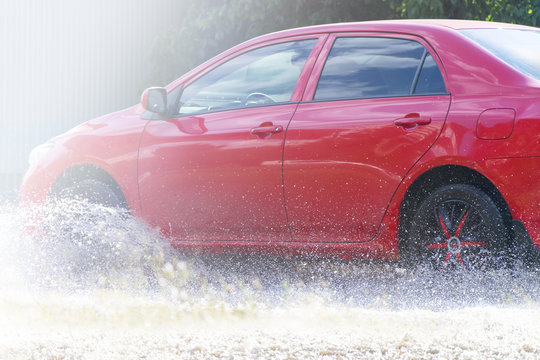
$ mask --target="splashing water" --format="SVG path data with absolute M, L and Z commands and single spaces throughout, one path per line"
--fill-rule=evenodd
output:
M 250 255 L 186 255 L 172 249 L 164 238 L 141 222 L 120 211 L 80 202 L 65 202 L 48 209 L 44 230 L 30 233 L 26 230 L 31 217 L 13 205 L 2 205 L 0 214 L 0 359 L 185 359 L 199 358 L 270 359 L 322 358 L 328 359 L 497 358 L 534 359 L 540 356 L 540 272 L 535 267 L 446 275 L 420 268 L 412 270 L 393 263 L 295 258 L 290 259 Z

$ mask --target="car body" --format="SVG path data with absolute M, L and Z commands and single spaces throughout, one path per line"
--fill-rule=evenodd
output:
M 409 246 L 409 233 L 418 228 L 439 233 L 422 248 L 435 250 L 443 269 L 451 262 L 465 266 L 467 248 L 482 247 L 491 241 L 459 233 L 477 218 L 507 248 L 522 247 L 533 253 L 540 245 L 540 193 L 537 180 L 540 176 L 540 67 L 521 44 L 524 54 L 500 50 L 493 37 L 501 43 L 520 44 L 512 38 L 523 36 L 540 39 L 539 29 L 500 23 L 441 20 L 400 20 L 325 25 L 281 31 L 250 40 L 214 57 L 164 88 L 153 88 L 144 92 L 141 104 L 87 122 L 37 148 L 20 190 L 22 204 L 43 204 L 50 197 L 86 179 L 96 179 L 109 186 L 129 210 L 168 237 L 173 245 L 186 249 L 225 250 L 351 258 L 364 257 L 397 260 Z M 420 213 L 430 217 L 429 201 L 438 196 L 445 199 L 433 204 L 435 226 L 422 225 Z

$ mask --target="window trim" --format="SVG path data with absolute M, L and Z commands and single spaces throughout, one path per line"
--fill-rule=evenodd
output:
M 432 94 L 422 94 L 400 95 L 390 95 L 386 96 L 368 97 L 348 98 L 330 99 L 308 100 L 303 101 L 299 102 L 300 104 L 311 103 L 337 102 L 340 101 L 354 101 L 373 100 L 382 99 L 382 100 L 386 99 L 407 98 L 427 97 L 431 97 L 450 96 L 450 93 L 434 93 Z
M 337 38 L 352 37 L 359 37 L 382 38 L 408 40 L 415 41 L 424 47 L 425 52 L 420 65 L 417 69 L 418 75 L 414 80 L 415 87 L 425 59 L 428 53 L 432 56 L 435 62 L 438 67 L 442 77 L 446 91 L 445 93 L 419 94 L 410 93 L 409 95 L 396 95 L 372 97 L 360 97 L 346 100 L 349 100 L 406 97 L 415 96 L 428 96 L 447 95 L 452 93 L 448 89 L 448 78 L 443 63 L 433 48 L 421 37 L 410 34 L 387 32 L 343 32 L 339 33 L 331 33 L 326 41 L 317 61 L 313 68 L 311 77 L 306 86 L 301 103 L 308 102 L 341 101 L 344 100 L 339 98 L 333 99 L 315 100 L 314 98 L 324 66 L 335 42 Z
M 414 94 L 417 86 L 418 85 L 418 81 L 426 59 L 427 57 L 428 51 L 427 51 L 424 46 L 424 52 L 421 59 L 418 67 L 417 67 L 415 75 L 409 91 L 409 94 Z
M 299 86 L 302 82 L 301 77 L 307 65 L 308 60 L 312 57 L 315 47 L 319 41 L 317 38 L 308 38 L 304 39 L 300 39 L 290 40 L 269 44 L 254 48 L 236 54 L 236 56 L 218 64 L 199 76 L 184 87 L 184 89 L 187 89 L 206 75 L 226 64 L 250 53 L 259 50 L 278 45 L 287 44 L 298 44 L 304 42 L 311 42 L 312 49 L 307 56 L 298 76 L 293 83 L 292 78 L 289 84 L 293 85 L 290 95 L 287 100 L 278 101 L 259 105 L 254 105 L 246 106 L 245 104 L 239 103 L 238 107 L 231 106 L 233 107 L 217 108 L 215 111 L 204 109 L 195 112 L 183 113 L 178 112 L 181 108 L 181 100 L 182 96 L 180 96 L 173 111 L 174 116 L 184 117 L 185 116 L 205 114 L 211 112 L 216 112 L 232 110 L 237 110 L 247 108 L 254 108 L 274 105 L 278 105 L 291 103 Z M 272 52 L 270 56 L 277 54 L 279 52 Z M 216 82 L 206 86 L 211 86 L 221 80 L 217 80 Z M 306 45 L 297 45 L 301 47 Z
M 305 91 L 306 85 L 310 78 L 312 71 L 329 36 L 329 33 L 313 33 L 300 35 L 283 37 L 258 42 L 233 51 L 234 48 L 226 51 L 187 73 L 181 77 L 182 81 L 173 81 L 174 87 L 169 89 L 168 93 L 170 94 L 180 89 L 180 95 L 175 98 L 174 103 L 169 103 L 170 109 L 168 118 L 180 118 L 224 111 L 229 111 L 261 107 L 296 103 L 300 102 Z M 264 47 L 282 43 L 300 41 L 303 40 L 317 40 L 303 67 L 289 101 L 271 104 L 234 109 L 221 109 L 212 111 L 190 114 L 180 114 L 175 111 L 179 106 L 181 94 L 186 87 L 209 72 L 234 58 L 253 50 Z

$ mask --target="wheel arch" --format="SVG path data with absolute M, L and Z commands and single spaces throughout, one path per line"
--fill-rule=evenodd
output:
M 62 190 L 74 185 L 84 180 L 94 180 L 99 181 L 107 185 L 118 197 L 121 200 L 122 204 L 125 208 L 129 208 L 125 195 L 117 181 L 106 171 L 98 166 L 90 164 L 78 164 L 80 165 L 75 165 L 67 169 L 57 178 L 53 184 L 49 195 L 52 196 L 59 194 Z
M 472 168 L 460 165 L 443 165 L 429 169 L 416 178 L 408 188 L 401 203 L 399 213 L 398 242 L 399 247 L 402 248 L 402 242 L 406 240 L 407 225 L 422 202 L 428 195 L 441 186 L 456 184 L 464 184 L 474 186 L 486 193 L 494 203 L 500 212 L 504 223 L 511 235 L 512 227 L 512 216 L 507 203 L 502 195 L 494 184 L 485 176 Z

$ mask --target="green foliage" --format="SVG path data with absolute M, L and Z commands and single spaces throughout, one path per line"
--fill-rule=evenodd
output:
M 478 20 L 496 21 L 536 26 L 540 24 L 540 0 L 432 0 L 404 0 L 396 9 L 400 17 L 407 18 L 448 18 Z
M 536 26 L 540 25 L 540 0 L 515 0 L 513 1 L 507 0 L 501 1 L 491 1 L 490 4 L 492 5 L 490 13 L 486 19 L 489 20 L 522 24 Z
M 451 18 L 508 22 L 536 26 L 540 23 L 540 0 L 356 0 L 198 0 L 185 5 L 178 15 L 178 26 L 156 40 L 152 55 L 153 70 L 151 84 L 166 84 L 197 65 L 226 49 L 253 37 L 263 34 L 289 28 L 327 23 L 384 19 L 409 18 Z
M 179 26 L 157 39 L 152 56 L 155 67 L 153 73 L 154 82 L 163 84 L 171 81 L 202 62 L 235 45 L 258 35 L 290 28 L 326 23 L 397 18 L 396 6 L 399 0 L 229 0 L 199 0 L 186 6 L 178 17 Z

